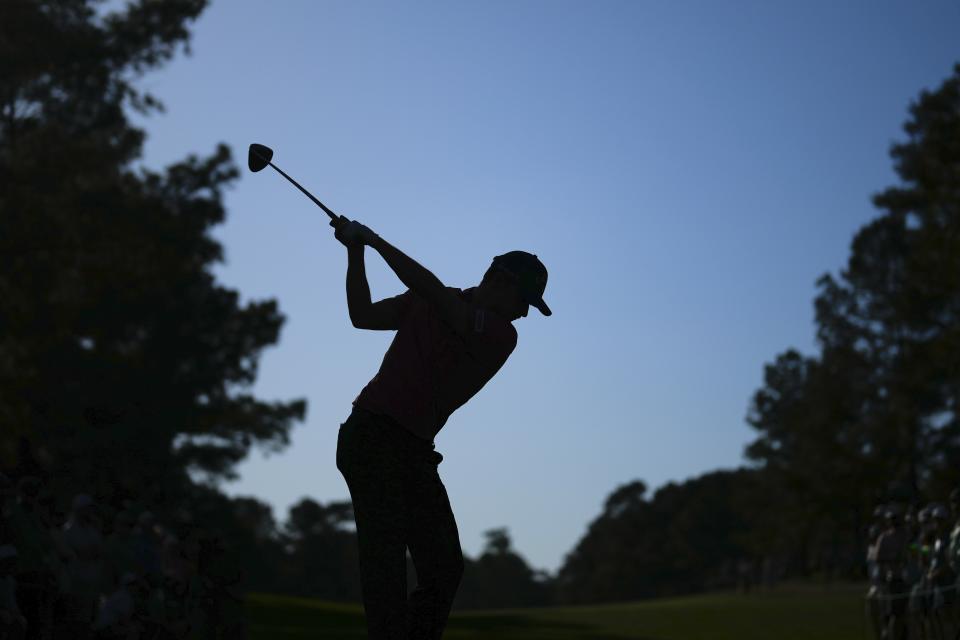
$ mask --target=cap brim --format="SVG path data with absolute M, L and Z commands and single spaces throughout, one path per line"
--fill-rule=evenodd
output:
M 538 309 L 543 315 L 548 316 L 552 315 L 552 312 L 542 298 L 537 299 L 533 300 L 529 303 Z
M 521 294 L 527 303 L 528 304 L 537 308 L 543 315 L 548 316 L 552 315 L 552 312 L 541 296 L 533 292 L 525 291 L 521 288 Z

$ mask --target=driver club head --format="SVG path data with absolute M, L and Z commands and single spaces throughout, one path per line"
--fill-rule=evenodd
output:
M 248 167 L 253 172 L 258 172 L 267 166 L 272 158 L 273 152 L 271 148 L 261 144 L 253 143 L 249 145 L 248 160 Z

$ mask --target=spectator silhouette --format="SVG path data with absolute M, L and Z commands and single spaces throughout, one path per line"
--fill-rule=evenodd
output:
M 22 476 L 15 482 L 0 473 L 0 640 L 54 639 L 59 640 L 101 640 L 144 638 L 155 640 L 179 640 L 189 638 L 245 638 L 241 584 L 246 574 L 233 563 L 228 540 L 220 533 L 208 533 L 193 523 L 189 515 L 178 521 L 177 536 L 144 508 L 125 499 L 120 510 L 95 502 L 89 494 L 73 496 L 68 517 L 57 509 L 57 495 L 47 489 L 39 476 Z
M 185 545 L 175 533 L 169 531 L 162 540 L 160 557 L 161 563 L 161 571 L 165 585 L 170 577 L 179 582 L 185 583 L 189 580 L 190 564 L 187 558 Z
M 905 579 L 910 591 L 910 596 L 908 602 L 912 623 L 922 626 L 930 614 L 930 600 L 929 595 L 931 586 L 928 580 L 928 572 L 930 565 L 930 552 L 933 546 L 934 532 L 930 522 L 930 516 L 932 505 L 928 505 L 916 512 L 915 529 L 915 538 L 908 548 Z
M 28 622 L 22 614 L 16 599 L 16 581 L 15 577 L 16 571 L 17 552 L 15 547 L 11 545 L 1 545 L 0 550 L 0 638 L 12 640 L 24 640 Z
M 14 484 L 9 477 L 0 472 L 0 544 L 10 543 L 11 539 L 11 533 L 8 521 L 11 511 L 13 503 L 16 499 L 17 492 Z
M 63 529 L 62 540 L 67 559 L 66 625 L 74 631 L 76 639 L 89 637 L 91 628 L 96 612 L 100 595 L 105 586 L 103 575 L 103 540 L 100 523 L 96 513 L 96 504 L 88 494 L 78 494 L 73 499 L 70 517 Z
M 949 562 L 954 572 L 958 577 L 957 587 L 960 588 L 960 488 L 953 490 L 950 495 L 950 508 L 953 521 L 953 526 L 950 533 L 948 553 L 949 558 Z
M 738 590 L 745 594 L 750 593 L 754 585 L 754 580 L 755 568 L 754 563 L 750 558 L 743 557 L 738 560 L 736 566 L 738 585 Z
M 201 574 L 201 557 L 203 553 L 203 530 L 195 524 L 189 523 L 180 542 L 180 562 L 174 566 L 183 574 L 179 577 L 176 572 L 172 573 L 174 592 L 181 594 L 182 599 L 179 605 L 185 617 L 180 618 L 188 623 L 191 629 L 201 630 L 205 628 L 205 612 L 203 606 L 207 594 Z
M 56 579 L 57 561 L 55 544 L 41 511 L 39 496 L 42 485 L 40 478 L 33 476 L 24 476 L 17 482 L 17 499 L 8 505 L 7 523 L 10 540 L 17 550 L 16 599 L 21 611 L 28 623 L 26 636 L 28 640 L 42 637 L 48 632 L 56 593 Z
M 884 585 L 879 564 L 877 558 L 880 537 L 884 530 L 884 517 L 886 509 L 885 505 L 879 505 L 873 509 L 872 520 L 867 532 L 867 549 L 866 558 L 867 574 L 870 586 L 866 597 L 867 605 L 867 614 L 870 620 L 872 629 L 876 638 L 882 638 L 883 618 L 883 603 Z
M 132 513 L 126 510 L 121 510 L 115 517 L 112 531 L 106 539 L 104 545 L 105 571 L 107 575 L 106 584 L 111 588 L 120 584 L 121 577 L 138 569 L 135 547 L 136 542 L 133 531 L 135 519 Z
M 876 559 L 884 589 L 883 612 L 884 628 L 893 634 L 893 638 L 901 638 L 905 632 L 906 626 L 905 616 L 908 608 L 907 598 L 910 587 L 904 575 L 908 559 L 908 548 L 910 539 L 910 533 L 901 516 L 902 512 L 898 505 L 892 504 L 887 507 L 885 514 L 886 526 L 877 543 Z
M 173 575 L 167 575 L 164 579 L 162 610 L 163 625 L 174 638 L 186 638 L 193 628 L 201 628 L 196 613 L 197 604 L 188 583 Z
M 934 592 L 929 596 L 930 602 L 929 607 L 934 618 L 934 627 L 943 637 L 955 637 L 953 630 L 955 625 L 954 612 L 956 575 L 950 563 L 949 553 L 950 533 L 950 519 L 948 509 L 943 504 L 934 504 L 930 510 L 931 530 L 931 544 L 926 582 Z
M 134 545 L 134 555 L 138 574 L 146 578 L 149 583 L 154 586 L 161 584 L 162 580 L 160 555 L 162 538 L 156 523 L 154 513 L 145 510 L 138 518 L 133 531 Z
M 244 616 L 242 598 L 238 589 L 245 578 L 243 570 L 232 565 L 225 540 L 219 532 L 206 532 L 200 537 L 199 573 L 201 588 L 199 600 L 203 615 L 203 621 L 206 637 L 219 638 L 221 633 L 230 638 L 241 638 L 245 636 Z
M 144 588 L 143 580 L 131 572 L 127 572 L 121 578 L 118 586 L 103 602 L 99 609 L 93 628 L 99 638 L 127 638 L 133 635 L 138 631 L 134 619 L 136 590 Z

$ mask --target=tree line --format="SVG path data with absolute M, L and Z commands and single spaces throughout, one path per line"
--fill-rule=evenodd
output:
M 141 1 L 105 14 L 93 0 L 18 0 L 6 3 L 0 26 L 0 370 L 0 465 L 9 478 L 39 475 L 63 504 L 81 488 L 107 507 L 135 499 L 172 522 L 186 504 L 205 525 L 223 532 L 236 562 L 247 568 L 247 589 L 359 601 L 356 543 L 350 502 L 322 504 L 307 497 L 291 507 L 285 522 L 277 523 L 268 505 L 251 497 L 229 499 L 215 489 L 254 448 L 278 453 L 289 444 L 289 432 L 306 414 L 305 399 L 265 402 L 250 393 L 261 352 L 278 341 L 285 318 L 272 298 L 241 304 L 238 293 L 217 283 L 210 270 L 224 255 L 209 231 L 226 218 L 221 194 L 240 175 L 225 144 L 154 172 L 137 164 L 146 134 L 128 119 L 129 110 L 148 115 L 163 109 L 161 100 L 136 86 L 141 76 L 162 66 L 189 44 L 191 23 L 204 11 L 206 0 Z M 469 559 L 455 607 L 496 607 L 628 600 L 744 584 L 745 575 L 862 577 L 869 516 L 877 503 L 893 500 L 916 504 L 947 493 L 960 483 L 960 76 L 959 64 L 939 87 L 919 94 L 891 156 L 901 182 L 873 197 L 879 215 L 855 233 L 846 267 L 816 281 L 816 354 L 787 349 L 767 364 L 746 418 L 756 432 L 742 469 L 713 472 L 650 492 L 640 479 L 617 487 L 555 575 L 533 570 L 511 544 L 507 528 L 491 528 L 482 554 Z

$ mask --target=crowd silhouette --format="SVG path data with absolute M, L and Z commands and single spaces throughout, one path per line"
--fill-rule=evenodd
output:
M 921 507 L 896 501 L 876 506 L 868 535 L 867 565 L 870 585 L 867 597 L 867 611 L 876 637 L 885 640 L 953 640 L 960 635 L 960 600 L 956 596 L 960 574 L 960 489 L 956 489 L 949 495 L 949 505 L 933 501 Z
M 244 578 L 242 570 L 231 575 L 220 563 L 224 552 L 222 534 L 197 525 L 188 514 L 172 523 L 158 521 L 147 505 L 126 499 L 119 507 L 99 503 L 85 492 L 63 497 L 54 495 L 39 476 L 0 476 L 0 639 L 21 640 L 43 639 L 100 640 L 115 639 L 171 640 L 187 638 L 245 638 L 240 586 Z

